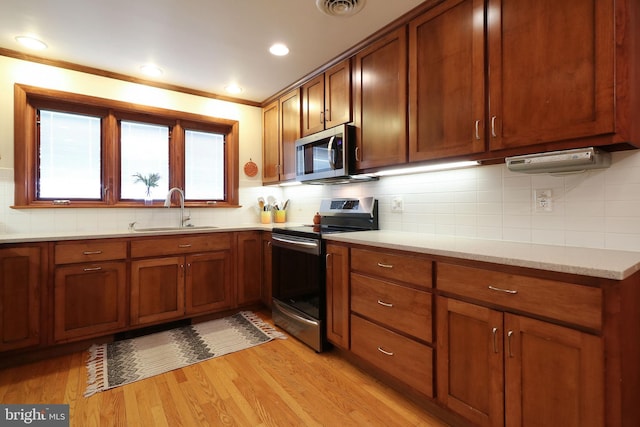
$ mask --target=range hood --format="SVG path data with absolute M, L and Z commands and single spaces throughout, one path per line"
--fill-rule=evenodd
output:
M 611 154 L 592 147 L 584 148 L 525 155 L 509 157 L 505 158 L 505 162 L 509 170 L 516 172 L 527 173 L 547 173 L 554 174 L 583 172 L 584 170 L 605 168 L 609 167 L 611 163 Z

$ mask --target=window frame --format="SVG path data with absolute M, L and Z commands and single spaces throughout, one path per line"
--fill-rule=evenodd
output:
M 109 207 L 163 207 L 163 201 L 156 201 L 151 205 L 145 205 L 143 200 L 119 200 L 120 190 L 120 119 L 153 124 L 168 125 L 170 130 L 169 157 L 169 188 L 176 187 L 184 189 L 185 180 L 184 161 L 184 129 L 190 129 L 223 134 L 225 139 L 225 199 L 212 201 L 196 200 L 185 200 L 185 207 L 239 207 L 239 173 L 238 160 L 239 146 L 238 135 L 239 125 L 238 121 L 130 103 L 19 84 L 14 85 L 14 179 L 15 183 L 14 208 L 66 208 L 88 207 L 92 208 Z M 101 133 L 102 200 L 72 200 L 67 204 L 57 204 L 50 200 L 37 200 L 38 170 L 38 145 L 37 112 L 42 109 L 96 116 L 102 118 Z M 172 202 L 178 203 L 175 197 Z

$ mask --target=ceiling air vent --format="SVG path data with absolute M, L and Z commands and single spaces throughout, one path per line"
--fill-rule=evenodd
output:
M 316 5 L 319 10 L 330 16 L 350 16 L 359 12 L 364 6 L 366 0 L 316 0 Z

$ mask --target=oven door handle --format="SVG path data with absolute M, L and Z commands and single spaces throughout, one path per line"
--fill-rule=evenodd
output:
M 272 239 L 281 242 L 294 245 L 310 247 L 316 248 L 319 245 L 315 242 L 306 242 L 294 240 L 283 238 L 279 236 L 272 235 Z
M 278 310 L 282 311 L 282 312 L 291 317 L 304 323 L 315 326 L 318 326 L 319 322 L 316 320 L 307 318 L 300 315 L 294 312 L 287 308 L 280 302 L 274 299 L 273 304 L 277 306 Z

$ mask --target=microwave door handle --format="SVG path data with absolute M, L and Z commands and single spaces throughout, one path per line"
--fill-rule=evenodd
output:
M 329 164 L 332 170 L 335 170 L 335 162 L 333 154 L 333 148 L 332 148 L 335 137 L 335 135 L 330 138 L 328 145 L 328 149 L 327 151 Z

